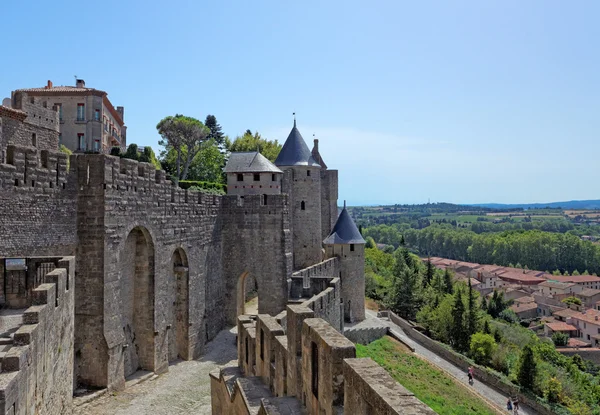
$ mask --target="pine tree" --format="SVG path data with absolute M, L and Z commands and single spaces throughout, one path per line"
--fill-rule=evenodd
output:
M 452 310 L 452 337 L 451 342 L 454 348 L 459 351 L 463 351 L 467 350 L 469 341 L 468 334 L 465 327 L 464 320 L 465 309 L 462 297 L 462 292 L 460 288 L 458 288 L 455 293 L 453 309 Z
M 222 127 L 218 123 L 214 115 L 207 115 L 204 125 L 209 128 L 210 132 L 207 137 L 208 140 L 213 139 L 217 144 L 220 148 L 224 143 L 224 135 L 222 132 Z
M 480 305 L 481 310 L 487 313 L 488 309 L 488 305 L 487 303 L 486 296 L 482 296 L 481 302 Z
M 474 334 L 478 331 L 477 329 L 478 323 L 477 308 L 475 299 L 475 295 L 474 295 L 470 278 L 468 280 L 468 299 L 467 322 L 466 327 L 469 339 Z
M 450 295 L 453 291 L 453 280 L 452 275 L 449 269 L 447 267 L 444 272 L 444 291 Z
M 518 370 L 517 377 L 519 384 L 525 388 L 532 390 L 534 385 L 537 369 L 537 363 L 535 359 L 534 353 L 530 345 L 526 345 L 523 350 L 519 362 L 519 366 Z

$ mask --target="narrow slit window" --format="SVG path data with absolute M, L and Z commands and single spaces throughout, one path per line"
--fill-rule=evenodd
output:
M 318 349 L 316 343 L 312 342 L 311 345 L 311 387 L 313 395 L 318 399 L 318 379 L 319 381 L 318 372 L 318 360 L 319 356 Z
M 350 251 L 354 251 L 355 249 L 355 245 L 354 244 L 350 244 Z
M 260 356 L 261 360 L 264 360 L 264 331 L 265 330 L 261 329 L 260 342 Z
M 276 181 L 276 175 L 274 174 L 272 174 L 272 180 L 273 182 Z
M 311 171 L 309 170 L 307 170 L 307 176 L 311 176 Z
M 267 196 L 265 193 L 263 196 L 263 205 L 267 205 Z
M 301 210 L 305 210 L 305 201 L 302 201 L 301 204 Z

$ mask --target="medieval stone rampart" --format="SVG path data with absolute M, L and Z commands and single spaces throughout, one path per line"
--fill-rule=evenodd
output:
M 12 343 L 3 342 L 2 349 L 0 380 L 0 412 L 7 414 L 72 414 L 74 320 L 73 316 L 75 284 L 75 260 L 72 256 L 63 258 L 47 258 L 43 260 L 57 263 L 57 268 L 45 275 L 45 281 L 33 290 L 32 306 L 25 310 L 23 317 L 23 324 L 15 331 Z
M 356 359 L 355 345 L 324 320 L 316 317 L 311 309 L 300 305 L 288 305 L 287 310 L 287 320 L 288 328 L 285 332 L 273 317 L 260 315 L 256 318 L 242 315 L 238 319 L 238 366 L 211 372 L 211 394 L 213 414 L 278 414 L 283 413 L 332 414 L 341 413 L 356 414 L 385 415 L 410 413 L 417 415 L 435 413 L 394 380 L 386 371 L 370 359 Z
M 6 150 L 6 163 L 0 163 L 0 227 L 0 256 L 21 256 L 75 254 L 76 241 L 76 189 L 73 175 L 69 175 L 67 169 L 67 156 L 59 152 L 9 145 Z

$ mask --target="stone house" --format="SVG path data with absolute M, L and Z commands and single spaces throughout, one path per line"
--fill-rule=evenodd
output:
M 265 194 L 281 194 L 281 188 L 283 172 L 272 163 L 268 159 L 258 152 L 233 152 L 230 156 L 224 171 L 227 177 L 227 194 L 236 195 Z
M 54 86 L 50 80 L 45 87 L 20 89 L 12 92 L 13 100 L 20 94 L 25 93 L 30 97 L 47 103 L 49 107 L 57 107 L 60 122 L 59 143 L 64 145 L 73 152 L 92 152 L 109 153 L 112 147 L 119 147 L 124 151 L 126 147 L 126 134 L 127 128 L 124 123 L 124 107 L 120 106 L 115 108 L 109 99 L 107 92 L 85 86 L 85 81 L 77 78 L 75 86 Z

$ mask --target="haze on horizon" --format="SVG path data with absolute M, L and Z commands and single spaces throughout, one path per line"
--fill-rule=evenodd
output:
M 320 140 L 320 151 L 329 167 L 340 170 L 339 199 L 353 205 L 440 202 L 463 203 L 532 203 L 600 198 L 595 186 L 599 175 L 600 55 L 598 51 L 600 3 L 589 0 L 575 3 L 535 0 L 429 2 L 381 1 L 367 5 L 363 1 L 298 2 L 262 1 L 201 4 L 193 1 L 105 1 L 101 4 L 65 1 L 59 6 L 41 1 L 34 5 L 10 1 L 2 7 L 5 34 L 13 40 L 5 43 L 0 82 L 0 99 L 18 88 L 42 86 L 50 79 L 57 85 L 72 85 L 76 74 L 90 87 L 106 90 L 114 105 L 124 105 L 129 144 L 152 145 L 158 153 L 156 123 L 165 116 L 180 113 L 202 119 L 213 113 L 231 139 L 249 129 L 283 143 L 292 125 L 292 111 L 298 114 L 298 126 L 310 148 L 314 133 Z

